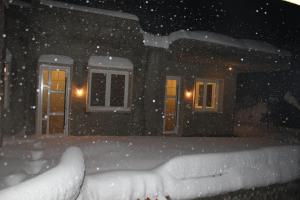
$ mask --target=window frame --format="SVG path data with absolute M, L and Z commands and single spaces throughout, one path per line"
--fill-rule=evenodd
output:
M 114 69 L 98 68 L 100 67 L 95 68 L 89 67 L 88 72 L 88 85 L 87 106 L 87 111 L 90 112 L 108 111 L 109 112 L 119 112 L 117 111 L 127 112 L 131 111 L 131 108 L 129 102 L 130 87 L 132 78 L 132 71 Z M 104 106 L 92 106 L 91 103 L 91 98 L 92 78 L 92 74 L 94 73 L 101 73 L 106 75 L 106 81 L 105 79 L 106 84 L 105 89 L 105 93 Z M 123 75 L 125 76 L 124 95 L 124 106 L 110 106 L 111 94 L 111 80 L 112 74 L 119 75 Z
M 223 84 L 223 80 L 219 79 L 208 79 L 198 78 L 200 79 L 196 79 L 194 85 L 194 93 L 193 106 L 195 111 L 200 112 L 222 112 L 222 107 L 221 109 L 222 103 L 222 91 L 221 89 Z M 215 106 L 213 107 L 207 107 L 206 103 L 207 101 L 207 85 L 209 85 L 211 83 L 215 84 Z M 197 105 L 199 94 L 198 89 L 201 82 L 203 85 L 203 96 L 202 98 L 203 106 L 201 106 Z

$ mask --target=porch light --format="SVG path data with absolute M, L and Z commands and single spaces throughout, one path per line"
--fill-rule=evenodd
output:
M 228 67 L 228 70 L 231 71 L 234 69 L 232 67 Z
M 75 93 L 77 97 L 82 97 L 84 94 L 84 89 L 82 88 L 76 88 Z
M 186 99 L 191 99 L 192 95 L 192 91 L 187 90 L 186 89 L 185 94 Z

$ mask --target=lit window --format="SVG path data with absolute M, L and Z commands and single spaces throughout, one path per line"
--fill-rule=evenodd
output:
M 105 110 L 110 111 L 129 110 L 129 88 L 131 76 L 131 72 L 127 71 L 119 71 L 99 69 L 89 69 L 89 87 L 88 110 L 91 111 L 98 111 Z
M 214 80 L 198 79 L 200 80 L 196 80 L 195 87 L 195 95 L 194 104 L 195 110 L 200 111 L 217 111 L 219 110 L 220 92 L 220 85 L 221 81 L 219 80 Z

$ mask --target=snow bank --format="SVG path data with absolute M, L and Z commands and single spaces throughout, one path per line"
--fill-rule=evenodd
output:
M 120 200 L 143 199 L 149 198 L 162 200 L 168 197 L 172 199 L 189 199 L 213 195 L 226 192 L 268 185 L 276 183 L 281 183 L 300 178 L 300 146 L 279 146 L 277 147 L 271 147 L 254 150 L 238 152 L 202 154 L 188 155 L 176 157 L 159 167 L 155 169 L 147 171 L 117 171 L 87 176 L 83 185 L 81 193 L 77 200 Z
M 60 2 L 56 1 L 48 0 L 41 0 L 40 3 L 40 4 L 49 6 L 50 7 L 54 7 L 67 9 L 90 13 L 103 15 L 127 19 L 138 21 L 139 20 L 138 17 L 132 14 L 122 12 L 118 11 L 105 10 L 103 9 L 88 7 L 84 6 L 80 6 L 73 4 Z
M 131 70 L 133 69 L 133 65 L 131 61 L 129 59 L 125 58 L 108 56 L 91 56 L 88 61 L 88 66 L 100 67 L 109 68 L 124 69 Z
M 163 36 L 155 35 L 142 31 L 144 39 L 143 41 L 145 46 L 150 46 L 168 49 L 171 44 L 175 41 L 181 39 L 191 39 L 210 43 L 239 48 L 242 49 L 259 51 L 286 56 L 290 56 L 290 53 L 286 51 L 282 51 L 275 47 L 265 42 L 255 41 L 253 40 L 237 39 L 221 34 L 211 32 L 203 31 L 190 31 L 180 30 L 175 32 L 174 32 L 167 36 Z
M 45 55 L 41 55 L 39 58 L 38 62 L 41 63 L 50 63 L 55 64 L 53 63 L 61 64 L 72 65 L 74 64 L 74 60 L 71 58 L 67 56 L 59 55 L 54 55 L 49 54 Z
M 83 181 L 85 168 L 84 162 L 83 155 L 80 149 L 76 147 L 69 147 L 63 154 L 59 164 L 52 169 L 38 176 L 33 178 L 14 186 L 0 191 L 0 199 L 7 200 L 71 200 L 75 200 L 78 195 Z

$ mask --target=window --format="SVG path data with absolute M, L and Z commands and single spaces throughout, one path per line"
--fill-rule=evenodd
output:
M 110 70 L 100 69 L 89 69 L 89 85 L 88 108 L 89 111 L 112 111 L 119 110 L 124 111 L 129 110 L 129 88 L 131 76 L 131 72 L 127 71 Z
M 220 100 L 220 86 L 221 81 L 220 80 L 216 80 L 198 79 L 200 80 L 196 80 L 195 87 L 195 95 L 194 104 L 195 110 L 200 111 L 212 111 L 214 112 L 219 111 L 220 105 L 219 106 Z

